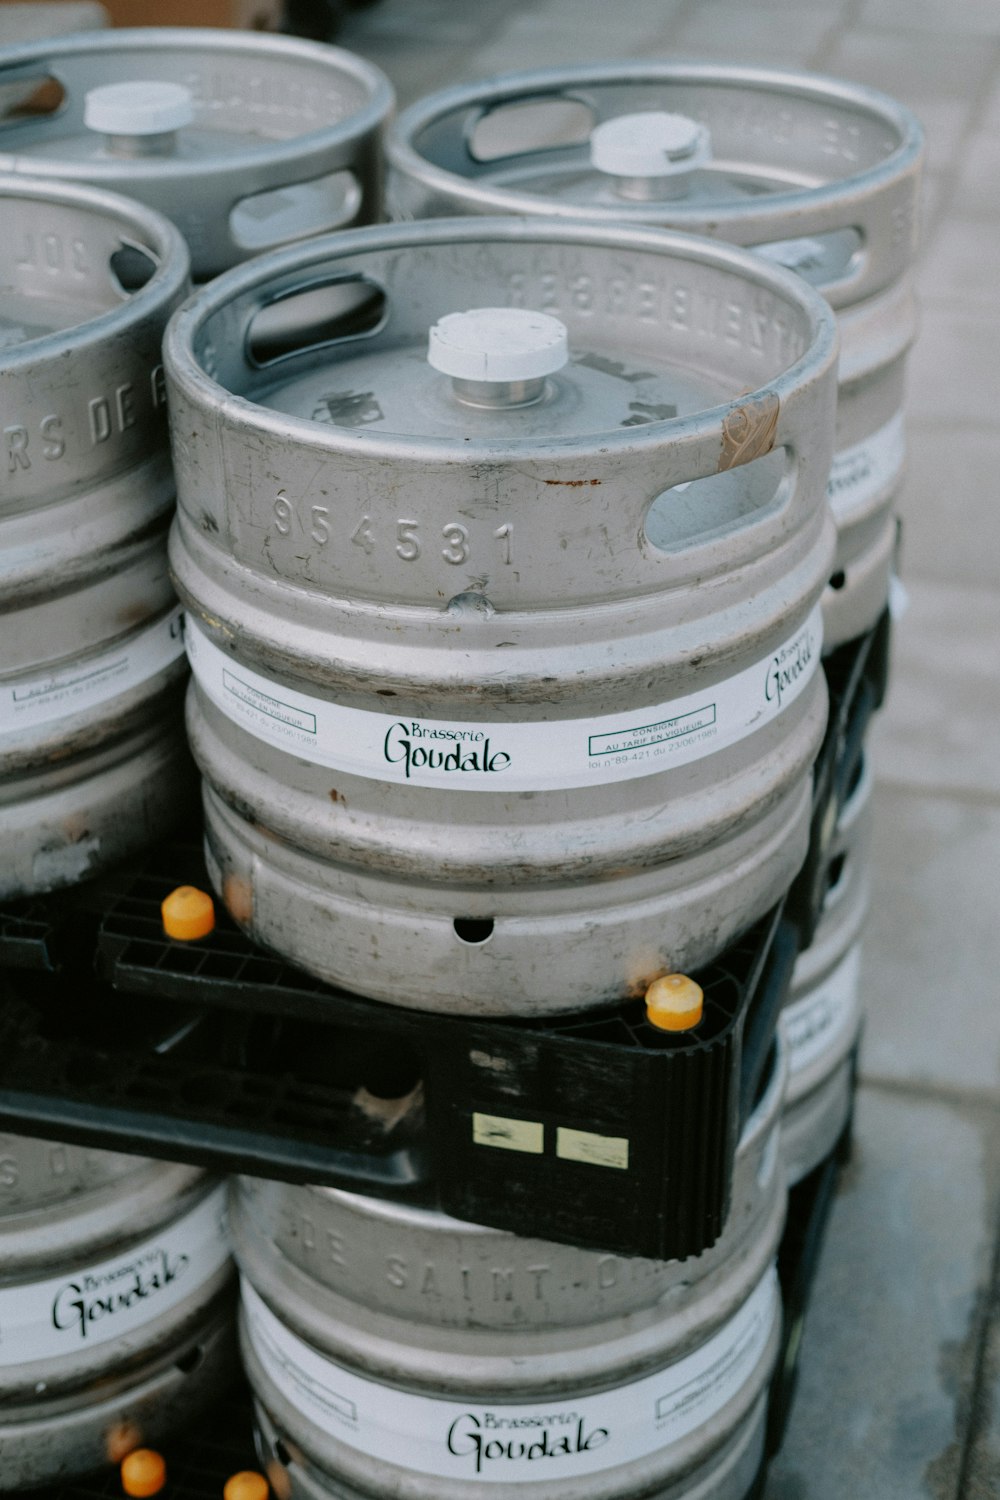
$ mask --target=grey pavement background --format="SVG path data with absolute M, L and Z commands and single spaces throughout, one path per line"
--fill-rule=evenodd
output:
M 836 1203 L 802 1349 L 800 1388 L 788 1437 L 769 1479 L 766 1500 L 980 1500 L 1000 1496 L 1000 1279 L 998 1275 L 998 1191 L 1000 1187 L 1000 519 L 1000 431 L 994 419 L 1000 402 L 1000 0 L 491 0 L 384 0 L 349 17 L 339 40 L 384 67 L 404 104 L 435 88 L 531 66 L 632 57 L 703 58 L 804 67 L 880 86 L 913 108 L 924 122 L 929 142 L 924 248 L 921 264 L 922 332 L 910 363 L 908 408 L 911 467 L 904 502 L 904 576 L 913 604 L 897 630 L 891 696 L 873 734 L 877 783 L 874 909 L 866 937 L 863 979 L 869 1018 L 863 1060 L 855 1157 Z

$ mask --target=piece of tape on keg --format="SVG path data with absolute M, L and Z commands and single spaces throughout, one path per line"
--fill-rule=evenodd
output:
M 185 634 L 192 671 L 200 688 L 225 715 L 261 741 L 322 766 L 378 781 L 476 791 L 534 791 L 596 785 L 656 774 L 672 766 L 690 763 L 738 742 L 787 709 L 803 691 L 820 664 L 823 616 L 818 605 L 804 623 L 769 655 L 721 683 L 674 700 L 598 717 L 525 723 L 396 718 L 388 714 L 335 704 L 296 691 L 240 664 L 212 643 L 189 615 Z
M 73 1354 L 115 1339 L 132 1336 L 145 1325 L 184 1302 L 218 1273 L 229 1258 L 225 1187 L 220 1185 L 193 1209 L 146 1240 L 116 1256 L 47 1279 L 0 1288 L 0 1369 Z M 122 1205 L 127 1216 L 127 1198 Z
M 782 1024 L 789 1057 L 789 1069 L 793 1076 L 809 1067 L 827 1052 L 838 1050 L 841 1042 L 856 1029 L 859 1013 L 859 977 L 861 950 L 860 943 L 855 943 L 826 979 L 812 992 L 789 1005 L 782 1011 Z
M 863 506 L 900 475 L 905 459 L 904 415 L 899 411 L 890 421 L 860 442 L 840 450 L 834 456 L 827 485 L 827 495 L 835 520 Z
M 278 1320 L 244 1279 L 243 1300 L 249 1343 L 271 1382 L 294 1408 L 337 1441 L 367 1456 L 435 1477 L 486 1483 L 550 1483 L 621 1466 L 659 1451 L 712 1420 L 751 1379 L 767 1347 L 781 1307 L 774 1270 L 769 1270 L 739 1311 L 702 1346 L 657 1373 L 594 1395 L 582 1394 L 530 1404 L 447 1400 L 401 1391 L 351 1372 L 314 1350 Z
M 66 718 L 116 697 L 149 680 L 178 660 L 184 652 L 182 611 L 178 605 L 167 615 L 110 650 L 78 662 L 75 666 L 30 679 L 0 685 L 0 733 L 29 728 Z

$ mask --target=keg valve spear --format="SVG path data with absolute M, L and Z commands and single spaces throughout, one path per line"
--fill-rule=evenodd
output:
M 497 410 L 531 405 L 542 399 L 546 391 L 546 377 L 563 368 L 569 360 L 566 325 L 550 314 L 519 308 L 487 307 L 449 314 L 441 318 L 429 331 L 428 361 L 433 368 L 452 377 L 453 395 L 465 405 Z
M 88 91 L 84 107 L 84 125 L 104 135 L 106 149 L 111 156 L 132 158 L 173 156 L 177 151 L 177 131 L 193 122 L 194 112 L 191 91 L 186 86 L 168 81 L 136 81 L 105 85 Z
M 681 198 L 689 192 L 691 174 L 711 160 L 711 141 L 709 128 L 686 116 L 661 110 L 626 115 L 605 121 L 595 127 L 590 136 L 591 163 L 595 169 L 614 178 L 615 191 L 623 199 L 646 203 Z

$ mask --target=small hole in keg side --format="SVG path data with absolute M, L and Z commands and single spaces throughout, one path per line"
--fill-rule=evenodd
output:
M 829 578 L 829 585 L 831 589 L 838 591 L 842 590 L 846 583 L 846 575 L 843 569 L 839 569 Z
M 124 241 L 119 249 L 110 256 L 109 264 L 113 279 L 123 293 L 129 294 L 142 290 L 158 269 L 158 263 L 151 253 L 143 247 Z
M 551 96 L 524 99 L 502 104 L 481 114 L 467 133 L 468 152 L 475 161 L 488 162 L 510 156 L 581 145 L 587 142 L 596 121 L 593 109 L 582 101 L 563 96 Z
M 66 96 L 65 89 L 56 79 L 49 76 L 36 76 L 14 81 L 0 82 L 0 125 L 53 115 L 63 106 Z
M 252 318 L 247 333 L 246 346 L 249 359 L 259 367 L 270 365 L 279 360 L 325 348 L 339 341 L 370 334 L 378 330 L 385 321 L 387 300 L 384 289 L 366 278 L 355 277 L 294 289 L 264 307 Z
M 453 922 L 454 930 L 460 941 L 468 945 L 481 945 L 488 941 L 494 930 L 494 918 L 484 918 L 456 917 Z
M 204 1357 L 204 1348 L 200 1345 L 196 1345 L 175 1361 L 175 1368 L 185 1375 L 190 1375 L 201 1364 Z

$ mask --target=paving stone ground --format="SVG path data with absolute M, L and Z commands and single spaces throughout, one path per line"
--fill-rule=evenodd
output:
M 904 502 L 904 575 L 913 606 L 898 628 L 891 697 L 873 736 L 877 791 L 873 913 L 865 943 L 864 983 L 869 1019 L 862 1069 L 856 1156 L 836 1203 L 802 1350 L 801 1383 L 786 1443 L 772 1470 L 765 1500 L 983 1500 L 1000 1495 L 1000 1289 L 997 1275 L 1000 1180 L 1000 499 L 1000 433 L 994 420 L 1000 401 L 1000 5 L 994 0 L 620 0 L 494 0 L 480 7 L 457 0 L 384 0 L 349 17 L 341 41 L 382 65 L 405 103 L 433 89 L 505 70 L 629 57 L 702 58 L 807 67 L 868 83 L 895 94 L 923 118 L 930 148 L 921 275 L 922 331 L 911 360 L 908 405 L 912 465 Z

